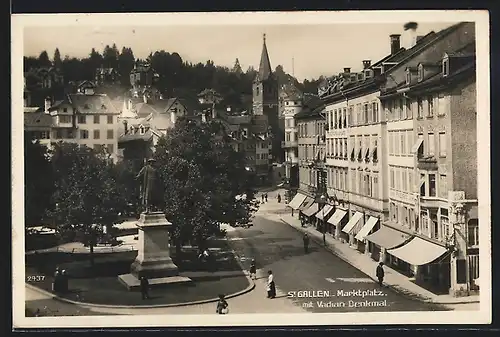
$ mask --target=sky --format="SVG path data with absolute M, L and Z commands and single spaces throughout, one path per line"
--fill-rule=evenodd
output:
M 406 21 L 399 22 L 363 24 L 359 23 L 324 24 L 226 25 L 157 25 L 153 26 L 129 25 L 112 25 L 100 26 L 94 25 L 60 26 L 24 26 L 24 56 L 38 56 L 41 51 L 46 50 L 51 58 L 57 46 L 62 56 L 67 55 L 71 57 L 87 57 L 92 47 L 101 52 L 105 45 L 115 43 L 121 51 L 122 46 L 131 47 L 136 58 L 146 58 L 149 53 L 159 50 L 179 53 L 183 60 L 195 63 L 213 60 L 216 65 L 232 67 L 237 57 L 244 72 L 250 66 L 258 69 L 262 47 L 264 32 L 272 68 L 281 64 L 286 72 L 292 74 L 299 80 L 317 78 L 321 75 L 330 76 L 339 72 L 345 67 L 350 67 L 352 72 L 362 70 L 362 60 L 369 60 L 373 63 L 390 53 L 389 34 L 402 34 L 402 47 L 406 40 L 403 26 Z M 434 22 L 419 23 L 416 35 L 424 35 L 432 31 L 438 31 L 453 24 L 449 21 L 444 23 Z

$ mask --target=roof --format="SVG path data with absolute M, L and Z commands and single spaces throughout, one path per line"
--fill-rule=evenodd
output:
M 227 116 L 226 119 L 229 124 L 233 125 L 250 124 L 252 120 L 252 116 L 248 115 L 241 115 L 239 116 Z
M 33 127 L 43 127 L 50 128 L 52 125 L 52 117 L 49 115 L 43 112 L 30 112 L 26 113 L 25 111 L 24 116 L 24 126 Z
M 269 56 L 268 53 L 266 43 L 266 37 L 264 33 L 263 40 L 263 44 L 260 63 L 259 69 L 257 77 L 257 80 L 262 81 L 268 80 L 272 75 L 272 73 Z
M 38 107 L 26 107 L 25 105 L 24 109 L 24 113 L 31 113 L 38 112 L 42 111 L 42 108 Z
M 130 133 L 121 135 L 118 140 L 119 143 L 131 141 L 138 140 L 148 141 L 152 139 L 153 135 L 153 133 L 151 129 L 149 130 L 143 134 L 137 133 Z
M 59 101 L 55 101 L 51 106 L 49 110 L 49 111 L 53 111 L 57 109 L 60 106 L 65 103 L 69 104 L 70 103 L 65 100 L 57 100 Z
M 289 82 L 282 86 L 281 91 L 282 96 L 286 99 L 293 100 L 299 100 L 303 98 L 303 94 L 293 83 Z
M 119 110 L 114 105 L 111 100 L 107 95 L 103 94 L 86 95 L 84 94 L 69 94 L 68 96 L 71 103 L 78 111 L 80 113 L 91 113 L 97 111 L 99 111 L 104 114 L 119 114 Z

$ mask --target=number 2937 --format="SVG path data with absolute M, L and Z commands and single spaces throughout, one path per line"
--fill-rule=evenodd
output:
M 45 275 L 30 275 L 26 277 L 27 282 L 37 282 L 44 281 L 45 279 Z

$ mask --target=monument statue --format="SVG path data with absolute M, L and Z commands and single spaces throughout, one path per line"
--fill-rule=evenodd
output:
M 141 191 L 140 189 L 141 202 L 144 212 L 149 213 L 161 209 L 161 203 L 162 199 L 161 192 L 161 181 L 156 170 L 153 166 L 155 160 L 151 158 L 147 161 L 146 165 L 142 168 L 136 177 L 136 179 L 142 178 Z

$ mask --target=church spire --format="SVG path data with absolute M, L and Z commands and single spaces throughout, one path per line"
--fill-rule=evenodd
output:
M 266 34 L 263 34 L 263 45 L 260 63 L 259 71 L 258 76 L 258 80 L 263 81 L 267 80 L 271 75 L 272 73 L 269 57 L 266 44 Z

